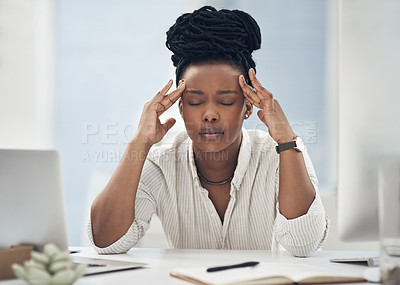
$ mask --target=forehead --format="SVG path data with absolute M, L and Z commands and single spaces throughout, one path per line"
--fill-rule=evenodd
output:
M 225 63 L 207 63 L 203 64 L 198 64 L 189 66 L 185 71 L 182 78 L 187 84 L 199 82 L 197 83 L 207 83 L 209 84 L 214 82 L 225 83 L 237 83 L 238 77 L 241 73 L 239 69 L 229 64 Z

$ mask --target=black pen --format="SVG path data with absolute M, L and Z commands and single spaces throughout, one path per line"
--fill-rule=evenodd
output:
M 208 268 L 207 271 L 208 272 L 214 272 L 231 269 L 238 268 L 247 267 L 251 267 L 255 266 L 259 264 L 259 262 L 254 262 L 255 261 L 251 262 L 247 262 L 239 264 L 224 266 Z

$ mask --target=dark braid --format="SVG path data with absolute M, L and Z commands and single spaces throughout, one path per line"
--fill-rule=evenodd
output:
M 176 69 L 176 84 L 180 80 L 184 71 L 189 65 L 210 62 L 226 62 L 240 69 L 249 83 L 248 71 L 251 67 L 255 69 L 255 63 L 251 55 L 253 51 L 259 49 L 261 44 L 261 34 L 259 26 L 251 16 L 243 11 L 222 9 L 218 11 L 214 8 L 210 6 L 205 6 L 191 13 L 187 13 L 182 15 L 177 19 L 175 24 L 167 31 L 167 36 L 166 47 L 174 53 L 171 58 Z

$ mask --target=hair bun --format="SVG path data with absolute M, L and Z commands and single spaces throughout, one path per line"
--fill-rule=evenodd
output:
M 205 6 L 191 13 L 187 13 L 182 15 L 177 19 L 175 24 L 168 30 L 166 44 L 167 48 L 173 52 L 172 59 L 174 66 L 178 66 L 180 62 L 189 59 L 204 58 L 224 55 L 224 57 L 233 59 L 250 58 L 253 51 L 259 49 L 261 45 L 261 34 L 259 26 L 254 19 L 248 14 L 239 10 L 231 10 L 223 9 L 218 11 L 214 8 L 210 6 Z

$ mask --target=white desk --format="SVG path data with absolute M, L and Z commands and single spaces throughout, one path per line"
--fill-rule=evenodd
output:
M 149 265 L 145 268 L 84 277 L 78 280 L 74 285 L 85 285 L 89 284 L 98 285 L 106 284 L 109 285 L 138 284 L 161 285 L 168 284 L 185 285 L 192 284 L 169 276 L 169 272 L 174 268 L 179 267 L 207 267 L 245 262 L 246 261 L 280 261 L 311 264 L 335 268 L 345 267 L 350 268 L 356 272 L 362 273 L 366 267 L 361 265 L 349 265 L 337 264 L 329 262 L 329 258 L 342 257 L 348 257 L 371 256 L 377 255 L 377 252 L 329 251 L 319 251 L 307 258 L 296 258 L 284 251 L 279 252 L 263 251 L 212 250 L 185 250 L 163 249 L 149 249 L 138 248 L 130 250 L 127 254 L 109 255 L 104 255 L 99 257 L 107 259 L 129 261 L 143 262 Z M 76 256 L 94 257 L 99 258 L 92 248 L 72 248 L 81 250 Z M 25 281 L 17 280 L 0 281 L 0 285 L 26 285 Z M 367 283 L 351 283 L 354 284 L 369 284 Z

